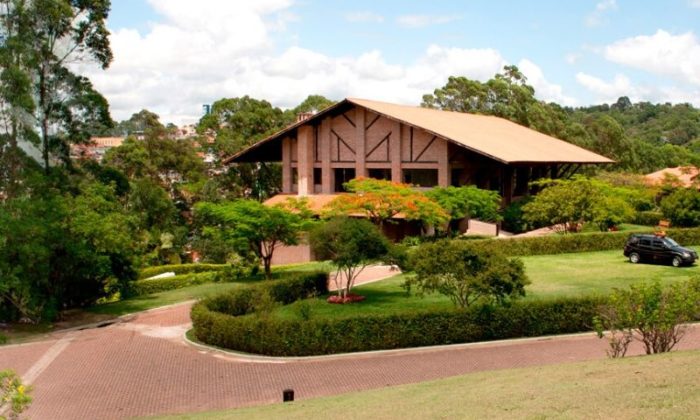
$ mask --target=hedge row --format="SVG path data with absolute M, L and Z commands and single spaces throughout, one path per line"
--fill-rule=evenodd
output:
M 597 251 L 612 250 L 622 250 L 631 232 L 602 232 L 600 233 L 568 234 L 556 234 L 539 237 L 530 237 L 506 239 L 498 239 L 476 240 L 472 242 L 485 249 L 500 251 L 509 256 L 526 256 Z M 668 229 L 668 236 L 685 245 L 700 244 L 700 228 L 690 228 L 686 229 Z
M 350 318 L 281 319 L 271 316 L 236 316 L 216 311 L 221 308 L 206 301 L 200 302 L 193 307 L 191 315 L 197 339 L 208 344 L 244 352 L 274 356 L 303 356 L 472 342 L 519 337 L 527 337 L 587 331 L 591 330 L 591 321 L 604 298 L 581 297 L 544 301 L 520 301 L 506 307 L 485 307 L 468 310 L 455 309 L 424 312 L 409 312 L 398 314 L 372 314 Z
M 192 264 L 180 264 L 156 266 L 144 268 L 139 273 L 139 279 L 146 279 L 161 274 L 169 272 L 173 272 L 177 275 L 193 273 L 200 273 L 205 272 L 218 271 L 228 267 L 228 264 L 205 264 L 196 263 Z
M 220 277 L 218 272 L 203 272 L 201 273 L 194 273 L 178 275 L 171 277 L 157 279 L 141 280 L 131 283 L 128 293 L 129 296 L 136 296 L 152 294 L 201 284 L 219 281 Z
M 301 273 L 287 272 L 284 278 L 277 280 L 264 281 L 248 287 L 236 289 L 202 300 L 200 304 L 205 305 L 209 310 L 233 316 L 239 316 L 254 312 L 262 295 L 267 294 L 275 302 L 281 304 L 289 304 L 298 300 L 305 299 L 309 297 L 328 293 L 328 274 L 324 272 L 305 272 Z

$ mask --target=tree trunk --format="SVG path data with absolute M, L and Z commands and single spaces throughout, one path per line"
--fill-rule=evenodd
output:
M 267 257 L 263 257 L 263 261 L 265 276 L 268 280 L 272 279 L 271 270 L 271 256 L 265 256 Z
M 46 175 L 50 174 L 49 159 L 49 150 L 48 127 L 48 109 L 46 94 L 47 96 L 46 87 L 46 76 L 43 68 L 41 69 L 39 80 L 39 107 L 41 110 L 41 120 L 42 152 L 42 156 L 44 164 L 44 170 Z

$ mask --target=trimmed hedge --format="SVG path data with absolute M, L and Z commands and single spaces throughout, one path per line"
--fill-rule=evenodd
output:
M 472 242 L 486 250 L 494 250 L 499 251 L 509 256 L 522 256 L 585 252 L 611 250 L 622 250 L 631 232 L 603 232 L 599 233 L 557 234 L 540 237 L 531 237 L 504 239 L 476 240 Z M 690 228 L 686 229 L 668 229 L 668 236 L 685 245 L 700 244 L 700 228 Z
M 156 266 L 144 268 L 139 273 L 139 280 L 146 279 L 161 274 L 169 272 L 173 272 L 178 275 L 193 273 L 198 273 L 215 271 L 219 271 L 229 266 L 229 264 L 206 264 L 195 263 L 191 264 L 180 264 Z
M 244 352 L 277 356 L 303 356 L 472 342 L 519 337 L 525 337 L 578 332 L 591 330 L 591 321 L 598 308 L 605 300 L 599 297 L 582 297 L 543 301 L 521 301 L 505 307 L 484 307 L 465 310 L 458 309 L 383 315 L 377 314 L 338 319 L 314 318 L 309 320 L 293 319 L 280 319 L 270 316 L 236 316 L 216 311 L 222 308 L 211 301 L 202 301 L 193 307 L 191 315 L 197 339 L 208 344 Z
M 309 297 L 328 293 L 328 274 L 324 272 L 308 272 L 300 273 L 288 272 L 284 278 L 277 280 L 262 281 L 248 287 L 236 289 L 204 299 L 199 303 L 206 305 L 210 310 L 233 316 L 245 315 L 254 311 L 256 300 L 262 293 L 267 293 L 274 302 L 281 304 L 289 304 Z
M 131 283 L 128 293 L 129 296 L 138 296 L 161 292 L 218 281 L 220 277 L 218 272 L 205 272 L 201 273 L 193 273 L 174 276 L 166 278 L 146 280 L 141 280 Z

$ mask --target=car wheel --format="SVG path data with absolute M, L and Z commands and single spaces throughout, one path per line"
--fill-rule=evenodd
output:
M 635 253 L 631 253 L 629 256 L 629 261 L 634 264 L 636 264 L 640 262 L 640 258 L 639 254 Z
M 672 263 L 673 267 L 679 267 L 682 265 L 682 261 L 680 257 L 676 256 L 674 258 L 673 256 Z

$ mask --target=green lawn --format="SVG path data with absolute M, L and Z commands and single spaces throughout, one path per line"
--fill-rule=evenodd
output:
M 234 282 L 230 283 L 210 283 L 157 293 L 94 306 L 87 309 L 90 312 L 100 314 L 106 314 L 118 316 L 163 306 L 200 298 L 213 294 L 229 290 L 235 287 L 240 287 L 241 282 Z
M 628 232 L 641 231 L 650 232 L 654 230 L 654 226 L 648 226 L 632 224 L 624 223 L 617 226 L 619 231 Z M 580 233 L 601 233 L 600 229 L 593 223 L 585 223 Z
M 502 418 L 606 418 L 626 419 L 647 418 L 695 418 L 700 411 L 700 351 L 687 351 L 658 355 L 547 366 L 483 372 L 434 381 L 398 386 L 283 404 L 277 404 L 243 409 L 166 417 L 170 419 L 307 419 L 322 418 L 345 419 Z
M 205 297 L 210 295 L 229 290 L 242 284 L 258 281 L 263 279 L 262 275 L 258 275 L 253 278 L 247 278 L 239 281 L 228 283 L 210 283 L 157 293 L 94 306 L 88 309 L 89 312 L 100 314 L 106 314 L 118 316 L 172 304 Z M 328 264 L 324 262 L 310 262 L 312 263 L 295 264 L 273 267 L 273 274 L 281 273 L 289 271 L 300 271 L 329 270 L 330 268 Z
M 543 299 L 564 296 L 575 296 L 593 294 L 604 294 L 615 288 L 625 288 L 634 283 L 658 280 L 664 284 L 684 280 L 700 274 L 700 266 L 676 268 L 663 265 L 639 264 L 635 265 L 628 262 L 620 250 L 610 251 L 522 257 L 527 274 L 532 283 L 526 289 L 528 295 L 527 299 Z M 448 298 L 437 294 L 428 295 L 422 298 L 413 295 L 408 296 L 401 286 L 404 280 L 404 275 L 399 275 L 389 279 L 354 288 L 354 292 L 366 297 L 365 301 L 350 305 L 331 305 L 326 303 L 324 297 L 308 300 L 312 305 L 313 316 L 330 316 L 337 317 L 352 316 L 362 313 L 388 313 L 439 307 L 449 308 L 454 306 Z M 278 309 L 274 315 L 287 318 L 299 316 L 299 302 Z

